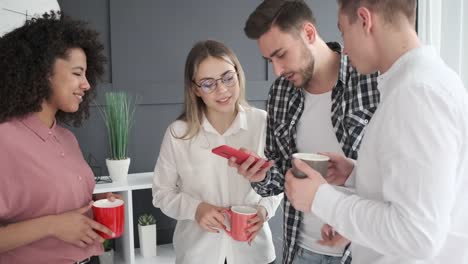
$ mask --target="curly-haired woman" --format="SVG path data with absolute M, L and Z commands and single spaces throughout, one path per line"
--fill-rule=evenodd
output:
M 97 39 L 98 35 L 95 31 L 88 29 L 85 23 L 51 12 L 40 17 L 29 20 L 21 27 L 16 29 L 0 38 L 0 169 L 1 173 L 0 196 L 0 263 L 87 263 L 90 257 L 102 253 L 102 238 L 95 231 L 100 231 L 113 235 L 111 231 L 88 217 L 95 182 L 92 171 L 84 159 L 76 139 L 72 133 L 58 124 L 63 123 L 79 126 L 82 120 L 89 116 L 89 103 L 95 92 L 96 83 L 103 73 L 103 66 L 105 59 L 102 53 L 103 47 Z M 96 198 L 107 197 L 113 199 L 116 195 L 108 193 Z

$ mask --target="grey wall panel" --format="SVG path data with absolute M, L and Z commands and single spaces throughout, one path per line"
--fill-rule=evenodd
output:
M 108 59 L 106 66 L 106 70 L 103 81 L 107 83 L 112 83 L 111 68 L 111 58 L 112 60 L 110 49 L 111 49 L 110 40 L 109 10 L 109 0 L 82 0 L 78 1 L 64 0 L 58 0 L 61 9 L 66 14 L 72 17 L 78 18 L 89 23 L 91 27 L 98 31 L 100 34 L 100 39 L 104 46 L 105 51 L 104 52 Z

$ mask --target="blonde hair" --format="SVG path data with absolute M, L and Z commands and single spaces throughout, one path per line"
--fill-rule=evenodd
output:
M 184 80 L 184 109 L 182 114 L 176 120 L 186 121 L 187 127 L 186 131 L 181 135 L 176 135 L 173 130 L 171 133 L 175 138 L 189 140 L 199 133 L 202 124 L 204 111 L 206 111 L 206 106 L 202 99 L 196 95 L 194 89 L 196 89 L 193 82 L 199 66 L 206 58 L 211 57 L 221 59 L 234 66 L 238 74 L 239 95 L 236 105 L 236 110 L 239 110 L 239 106 L 246 108 L 250 108 L 245 98 L 245 75 L 242 67 L 236 55 L 232 50 L 222 43 L 214 40 L 199 41 L 193 46 L 188 55 L 185 63 Z

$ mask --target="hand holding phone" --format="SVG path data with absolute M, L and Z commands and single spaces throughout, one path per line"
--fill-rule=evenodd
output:
M 262 159 L 237 149 L 231 147 L 227 145 L 222 145 L 213 149 L 212 150 L 213 153 L 226 158 L 229 159 L 232 157 L 236 157 L 236 163 L 240 165 L 241 164 L 250 157 L 254 157 L 255 159 L 254 164 L 258 162 L 258 161 Z M 265 161 L 261 168 L 262 169 L 266 168 L 269 164 L 269 163 Z

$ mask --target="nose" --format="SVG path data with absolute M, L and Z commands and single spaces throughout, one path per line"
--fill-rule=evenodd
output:
M 86 77 L 85 76 L 82 82 L 81 81 L 80 87 L 81 89 L 86 91 L 90 89 L 91 88 L 89 83 Z
M 273 68 L 275 75 L 279 77 L 280 76 L 284 73 L 284 68 L 283 70 L 282 64 L 281 66 L 278 62 L 272 61 Z
M 216 84 L 216 88 L 215 88 L 217 91 L 222 93 L 228 90 L 227 86 L 220 80 L 217 80 Z

